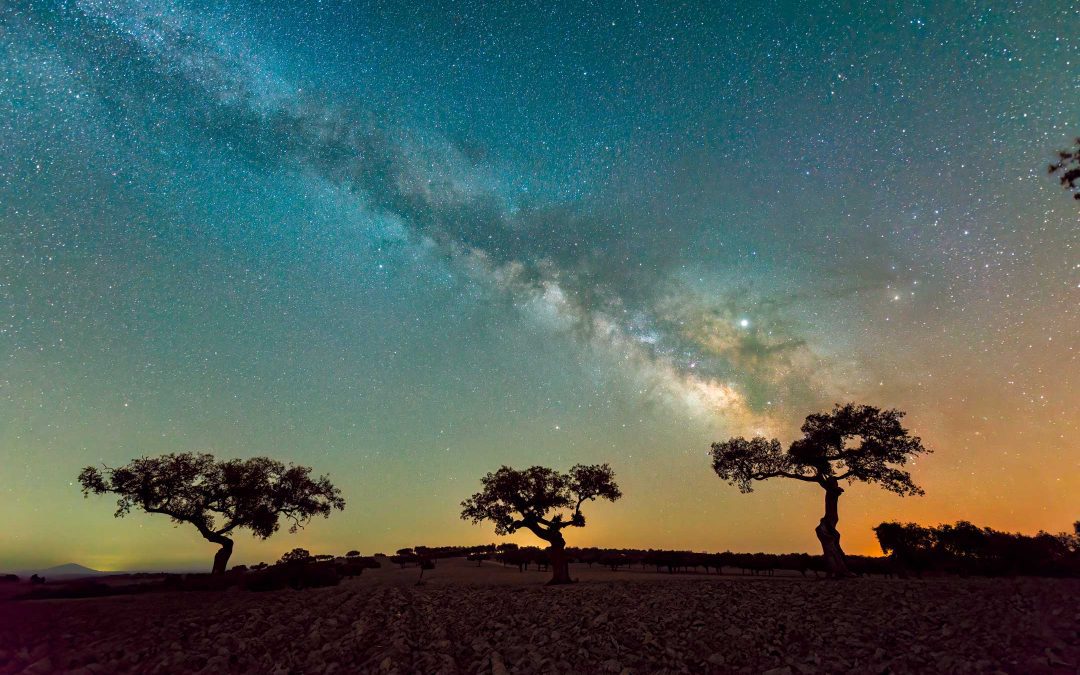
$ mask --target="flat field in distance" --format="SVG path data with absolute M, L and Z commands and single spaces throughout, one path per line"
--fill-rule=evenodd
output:
M 902 579 L 864 578 L 838 581 L 790 576 L 758 577 L 737 575 L 676 574 L 572 565 L 573 586 L 544 587 L 549 573 L 449 558 L 438 562 L 417 587 L 418 569 L 389 564 L 328 588 L 257 593 L 234 589 L 222 592 L 166 592 L 75 600 L 0 601 L 0 672 L 155 673 L 623 673 L 995 672 L 1024 673 L 1076 673 L 1080 665 L 1080 579 Z

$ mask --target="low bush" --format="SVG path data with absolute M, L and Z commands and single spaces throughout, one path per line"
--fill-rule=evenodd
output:
M 246 574 L 243 581 L 244 586 L 247 590 L 261 592 L 290 588 L 297 589 L 326 587 L 338 585 L 342 577 L 337 566 L 329 563 L 308 563 L 288 563 L 275 565 L 260 571 Z

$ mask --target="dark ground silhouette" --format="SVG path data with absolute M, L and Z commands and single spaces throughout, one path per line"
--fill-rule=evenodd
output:
M 156 593 L 75 601 L 0 601 L 0 672 L 156 673 L 300 672 L 413 673 L 693 673 L 942 672 L 1074 673 L 1080 657 L 1076 631 L 1080 581 L 1074 579 L 852 578 L 841 582 L 797 575 L 696 574 L 573 564 L 571 572 L 579 584 L 545 587 L 546 572 L 460 558 L 445 559 L 416 586 L 417 567 L 386 564 L 330 587 L 270 592 Z

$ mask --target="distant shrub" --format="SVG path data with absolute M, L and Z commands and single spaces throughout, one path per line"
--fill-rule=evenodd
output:
M 310 552 L 305 549 L 297 547 L 286 553 L 284 553 L 278 564 L 299 563 L 305 563 L 313 558 Z
M 269 591 L 287 588 L 299 589 L 325 587 L 337 585 L 342 580 L 336 565 L 325 563 L 311 563 L 305 564 L 287 563 L 272 566 L 264 570 L 245 575 L 244 586 L 249 591 Z
M 345 555 L 346 558 L 353 558 L 358 557 L 362 554 L 359 551 L 355 550 L 350 550 L 352 551 L 348 551 Z
M 422 554 L 417 556 L 417 560 L 420 571 L 420 575 L 417 582 L 417 585 L 422 585 L 425 571 L 434 570 L 436 566 L 434 559 L 427 556 L 427 555 Z
M 494 552 L 497 547 L 493 542 L 489 544 L 468 546 L 428 546 L 418 545 L 413 547 L 412 552 L 432 559 L 459 558 L 464 557 L 470 560 L 474 560 L 473 556 L 479 554 L 490 554 Z M 401 549 L 407 553 L 408 549 Z
M 417 564 L 419 563 L 419 557 L 414 554 L 399 554 L 390 557 L 390 561 L 395 564 L 399 565 L 400 568 Z
M 340 563 L 335 566 L 340 576 L 347 578 L 358 576 L 360 576 L 365 568 L 365 566 L 356 562 L 349 561 L 342 563 Z
M 222 591 L 240 584 L 243 574 L 234 574 L 218 575 L 202 573 L 198 574 L 183 574 L 173 589 L 186 592 L 199 592 Z
M 542 564 L 541 551 L 538 547 L 531 546 L 521 547 L 514 545 L 506 545 L 501 547 L 496 559 L 504 565 L 516 565 L 521 572 L 527 570 L 530 563 Z
M 619 567 L 625 566 L 629 566 L 630 560 L 628 556 L 620 553 L 612 553 L 595 557 L 591 556 L 585 561 L 590 565 L 594 562 L 598 562 L 609 568 L 613 571 L 617 571 Z
M 897 574 L 899 570 L 895 561 L 887 557 L 874 557 L 854 555 L 849 555 L 848 558 L 849 567 L 852 572 L 860 576 L 879 575 L 887 577 L 891 577 Z
M 373 557 L 352 556 L 346 558 L 345 562 L 338 562 L 335 566 L 341 576 L 346 577 L 360 576 L 364 569 L 376 569 L 381 567 L 381 563 Z
M 74 599 L 100 597 L 123 594 L 132 592 L 131 587 L 111 587 L 103 583 L 94 581 L 86 581 L 74 583 L 37 588 L 22 597 L 29 599 Z
M 6 574 L 0 577 L 0 583 L 13 583 L 21 581 L 18 576 L 14 574 Z
M 178 574 L 166 573 L 161 582 L 161 587 L 165 590 L 182 590 L 183 576 L 184 575 Z
M 257 573 L 248 576 L 244 584 L 245 590 L 256 592 L 263 592 L 267 591 L 280 590 L 287 587 L 288 583 L 284 574 L 279 571 L 274 567 L 270 567 Z

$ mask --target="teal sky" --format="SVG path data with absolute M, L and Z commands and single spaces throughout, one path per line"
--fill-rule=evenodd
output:
M 927 497 L 903 500 L 860 486 L 845 495 L 840 526 L 853 552 L 874 552 L 870 526 L 890 518 L 935 522 L 965 518 L 1006 530 L 1065 530 L 1079 515 L 1080 210 L 1044 168 L 1080 129 L 1080 11 L 1071 2 L 875 3 L 840 11 L 827 3 L 432 3 L 35 1 L 15 0 L 0 7 L 0 464 L 0 565 L 16 568 L 73 561 L 105 569 L 204 564 L 213 548 L 193 533 L 144 515 L 114 521 L 108 498 L 83 499 L 74 481 L 81 467 L 165 452 L 206 451 L 223 457 L 268 455 L 309 465 L 342 487 L 348 509 L 294 536 L 238 540 L 236 562 L 267 561 L 300 544 L 320 553 L 493 541 L 493 531 L 458 520 L 458 504 L 497 466 L 610 462 L 627 497 L 601 506 L 569 545 L 785 551 L 812 550 L 820 495 L 808 486 L 776 484 L 744 497 L 710 473 L 706 453 L 713 440 L 764 433 L 788 440 L 805 415 L 846 399 L 900 408 L 934 453 L 912 470 Z

